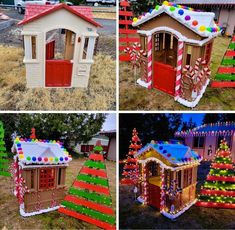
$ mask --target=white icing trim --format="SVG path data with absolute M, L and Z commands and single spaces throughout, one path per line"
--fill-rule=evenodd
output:
M 175 164 L 179 167 L 174 167 L 168 166 L 158 159 L 154 157 L 150 157 L 144 160 L 138 160 L 138 163 L 140 163 L 144 164 L 149 161 L 154 161 L 160 164 L 162 168 L 169 169 L 172 171 L 176 171 L 183 168 L 188 168 L 190 166 L 195 165 L 195 166 L 200 164 L 199 161 L 200 163 L 201 159 L 197 161 L 190 162 L 179 164 L 181 163 Z
M 153 83 L 151 81 L 147 83 L 139 78 L 137 81 L 138 84 L 143 87 L 147 88 Z
M 209 41 L 214 37 L 218 35 L 217 34 L 213 34 L 207 38 L 203 40 L 199 41 L 201 40 L 190 39 L 181 34 L 178 30 L 177 32 L 176 30 L 169 27 L 156 27 L 156 28 L 146 31 L 148 30 L 137 30 L 137 33 L 142 34 L 148 36 L 150 36 L 156 32 L 161 31 L 166 31 L 172 33 L 179 38 L 178 39 L 178 40 L 189 43 L 196 44 L 200 46 L 202 46 Z
M 176 10 L 172 12 L 169 6 L 162 5 L 161 7 L 160 5 L 158 10 L 153 9 L 151 13 L 147 13 L 146 15 L 141 17 L 137 22 L 133 22 L 132 25 L 133 27 L 138 26 L 148 21 L 164 12 L 176 20 L 180 23 L 194 32 L 199 35 L 203 37 L 211 37 L 212 34 L 218 35 L 222 32 L 213 32 L 205 31 L 201 32 L 199 29 L 200 25 L 193 27 L 195 26 L 191 26 L 191 21 L 195 19 L 196 18 L 192 18 L 194 16 L 198 17 L 199 16 L 207 16 L 210 27 L 211 26 L 215 27 L 216 25 L 214 21 L 213 20 L 215 16 L 215 14 L 210 12 L 203 12 L 191 11 L 184 9 L 183 9 L 186 13 L 183 15 L 190 15 L 191 17 L 191 19 L 188 21 L 187 22 L 184 18 L 184 16 L 179 15 Z M 213 22 L 213 26 L 212 24 Z
M 190 102 L 184 99 L 179 97 L 175 97 L 175 101 L 177 101 L 181 104 L 187 107 L 194 108 L 198 103 L 202 97 L 206 89 L 208 84 L 209 84 L 210 80 L 208 78 L 207 81 L 205 85 L 203 87 L 200 93 L 194 101 Z
M 161 212 L 163 215 L 170 219 L 174 219 L 181 215 L 182 214 L 186 211 L 193 205 L 197 202 L 197 199 L 196 199 L 190 203 L 183 209 L 179 212 L 175 214 L 171 214 L 167 212 L 163 211 L 165 210 L 161 211 Z
M 40 168 L 44 167 L 42 168 L 53 167 L 57 167 L 66 166 L 64 167 L 70 166 L 66 163 L 67 164 L 58 164 L 60 163 L 56 164 L 38 164 L 38 162 L 36 166 L 36 164 L 34 165 L 26 165 L 19 161 L 18 164 L 23 168 L 21 169 L 34 168 Z
M 54 211 L 61 207 L 60 205 L 58 206 L 56 206 L 52 208 L 43 209 L 38 211 L 27 213 L 24 211 L 24 204 L 21 204 L 20 207 L 20 212 L 21 216 L 26 217 L 32 216 L 44 213 L 51 211 Z

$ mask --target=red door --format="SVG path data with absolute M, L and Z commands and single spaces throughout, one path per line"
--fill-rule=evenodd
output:
M 71 62 L 67 60 L 46 60 L 46 86 L 49 87 L 70 87 L 71 85 L 72 68 L 73 66 Z
M 154 62 L 154 70 L 153 83 L 153 87 L 165 92 L 168 94 L 175 96 L 175 86 L 176 74 L 176 70 L 170 65 L 158 62 Z
M 160 188 L 157 186 L 149 183 L 148 185 L 149 191 L 149 205 L 154 207 L 158 209 L 160 209 Z

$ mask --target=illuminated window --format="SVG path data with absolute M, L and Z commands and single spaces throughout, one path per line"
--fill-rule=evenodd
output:
M 205 139 L 204 137 L 194 137 L 193 146 L 195 148 L 203 148 L 204 147 L 204 143 Z
M 40 189 L 45 189 L 54 188 L 55 182 L 55 169 L 47 168 L 43 169 L 40 169 L 39 188 Z

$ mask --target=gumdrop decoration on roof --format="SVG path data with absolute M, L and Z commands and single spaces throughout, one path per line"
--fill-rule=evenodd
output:
M 92 224 L 104 229 L 115 229 L 115 214 L 112 207 L 112 201 L 109 188 L 109 184 L 106 171 L 106 167 L 103 155 L 99 154 L 102 150 L 99 141 L 94 148 L 94 153 L 90 154 L 89 159 L 84 164 L 73 184 L 69 190 L 68 194 L 62 202 L 62 206 L 58 211 L 62 213 Z
M 132 140 L 130 141 L 131 143 L 129 147 L 129 151 L 127 155 L 127 159 L 125 160 L 125 164 L 124 166 L 122 176 L 123 174 L 123 179 L 121 179 L 121 184 L 131 185 L 133 184 L 137 184 L 139 180 L 139 167 L 137 161 L 137 160 L 134 156 L 142 146 L 141 142 L 138 136 L 138 132 L 137 132 L 136 128 L 134 128 L 132 134 Z
M 235 171 L 233 163 L 231 157 L 231 153 L 226 141 L 221 139 L 221 143 L 219 148 L 217 151 L 215 160 L 212 162 L 210 171 L 207 176 L 206 181 L 200 192 L 197 204 L 195 205 L 205 207 L 222 208 L 235 209 Z
M 4 137 L 4 130 L 2 121 L 0 121 L 0 176 L 11 176 L 10 172 L 8 171 L 9 165 L 8 154 L 7 155 L 5 146 Z

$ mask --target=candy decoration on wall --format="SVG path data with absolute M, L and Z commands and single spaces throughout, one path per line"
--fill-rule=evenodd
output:
M 89 155 L 89 159 L 84 164 L 73 184 L 69 190 L 67 195 L 62 202 L 62 207 L 60 207 L 58 211 L 62 213 L 92 224 L 104 229 L 115 229 L 115 214 L 112 208 L 112 201 L 109 188 L 109 184 L 106 171 L 106 167 L 104 158 L 101 153 L 103 149 L 100 143 L 97 143 L 93 150 L 95 152 Z
M 122 172 L 123 177 L 120 183 L 123 184 L 129 185 L 138 184 L 139 180 L 139 167 L 137 161 L 137 159 L 133 157 L 142 146 L 140 139 L 139 139 L 137 130 L 134 128 L 132 132 L 132 139 L 130 142 L 129 151 L 127 155 L 127 159 L 125 160 L 125 164 L 123 168 L 123 174 Z
M 5 145 L 4 138 L 4 132 L 5 134 L 2 121 L 0 121 L 0 176 L 11 176 L 11 173 L 9 171 L 9 166 L 8 153 L 7 155 Z
M 135 42 L 132 47 L 128 47 L 123 51 L 126 53 L 130 56 L 130 60 L 132 65 L 133 70 L 134 68 L 135 84 L 136 82 L 137 68 L 139 68 L 142 62 L 144 66 L 146 64 L 143 57 L 147 56 L 146 55 L 146 52 L 142 49 L 140 43 Z M 143 74 L 146 75 L 146 72 Z
M 235 171 L 234 166 L 232 161 L 231 152 L 229 148 L 225 139 L 221 141 L 220 146 L 216 153 L 216 156 L 211 165 L 209 174 L 207 176 L 206 181 L 201 189 L 200 194 L 198 198 L 197 206 L 217 208 L 222 208 L 235 209 Z

